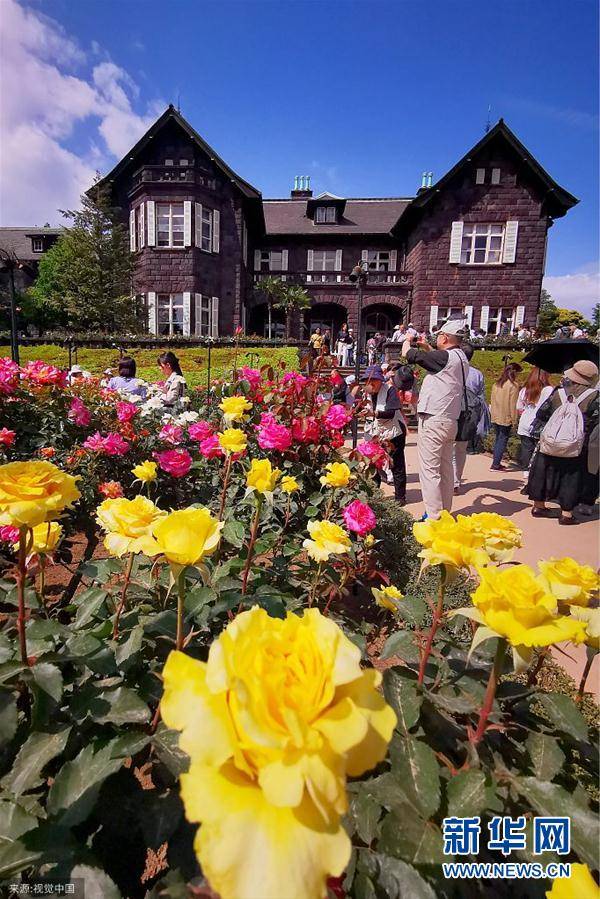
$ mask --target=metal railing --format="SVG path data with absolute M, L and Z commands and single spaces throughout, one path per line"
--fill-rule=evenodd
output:
M 316 285 L 324 284 L 333 286 L 338 285 L 355 286 L 349 279 L 349 272 L 331 271 L 285 270 L 273 270 L 267 271 L 254 272 L 253 281 L 257 283 L 269 276 L 292 282 L 297 282 Z M 400 271 L 369 271 L 367 278 L 367 287 L 387 287 L 391 285 L 408 286 L 412 283 L 412 272 Z
M 209 175 L 199 171 L 192 165 L 183 166 L 147 165 L 137 170 L 132 177 L 132 186 L 130 190 L 134 190 L 142 184 L 150 182 L 155 183 L 192 183 L 200 185 L 212 190 L 216 190 L 216 180 Z

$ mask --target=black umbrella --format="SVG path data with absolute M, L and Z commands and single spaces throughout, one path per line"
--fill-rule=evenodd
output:
M 561 373 L 578 361 L 583 360 L 588 360 L 598 364 L 599 349 L 597 345 L 586 339 L 555 338 L 536 345 L 522 360 L 549 373 Z

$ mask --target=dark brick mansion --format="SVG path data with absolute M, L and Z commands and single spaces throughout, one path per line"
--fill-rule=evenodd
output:
M 326 193 L 314 197 L 307 178 L 297 178 L 289 198 L 268 199 L 229 167 L 172 105 L 103 180 L 129 219 L 131 251 L 136 254 L 135 292 L 143 296 L 150 333 L 223 336 L 241 325 L 247 334 L 266 334 L 266 299 L 256 284 L 268 274 L 303 284 L 312 298 L 312 307 L 291 320 L 292 336 L 303 337 L 317 324 L 338 328 L 343 321 L 356 328 L 356 288 L 347 277 L 358 260 L 367 260 L 369 272 L 362 308 L 365 337 L 377 330 L 389 334 L 397 322 L 408 321 L 426 328 L 453 312 L 463 311 L 473 327 L 495 335 L 503 325 L 536 324 L 549 227 L 578 201 L 553 180 L 501 119 L 437 182 L 426 172 L 422 186 L 413 197 L 345 198 Z M 275 335 L 283 335 L 283 317 L 275 312 Z

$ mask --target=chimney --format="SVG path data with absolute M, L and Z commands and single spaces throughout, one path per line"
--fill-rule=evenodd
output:
M 421 193 L 431 188 L 433 181 L 433 173 L 426 171 L 422 173 L 422 178 L 421 185 L 417 193 Z
M 295 176 L 294 181 L 294 187 L 291 192 L 291 198 L 296 199 L 301 198 L 305 198 L 307 199 L 312 197 L 312 191 L 310 187 L 310 176 Z

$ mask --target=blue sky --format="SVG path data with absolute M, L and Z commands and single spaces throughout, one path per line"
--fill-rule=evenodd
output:
M 492 122 L 501 116 L 559 183 L 579 197 L 582 203 L 551 228 L 547 264 L 548 284 L 562 302 L 587 308 L 598 296 L 598 165 L 597 4 L 592 0 L 507 0 L 500 4 L 475 4 L 469 0 L 377 0 L 204 2 L 200 0 L 36 0 L 3 0 L 5 70 L 17 51 L 15 91 L 24 95 L 7 126 L 21 133 L 18 147 L 7 146 L 18 158 L 4 175 L 14 193 L 22 170 L 38 158 L 39 183 L 32 192 L 2 203 L 1 213 L 6 224 L 37 224 L 57 207 L 71 204 L 91 170 L 107 170 L 167 103 L 180 101 L 182 113 L 233 167 L 268 196 L 287 196 L 295 174 L 309 174 L 317 191 L 328 189 L 343 196 L 412 195 L 424 169 L 439 177 L 482 136 L 490 105 Z M 49 166 L 54 173 L 52 188 L 43 186 Z M 22 151 L 27 135 L 36 148 Z M 18 215 L 28 221 L 5 221 Z

